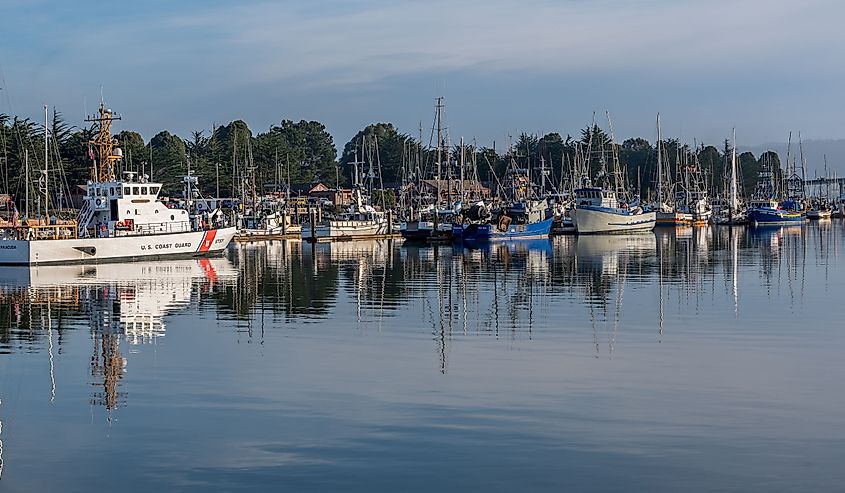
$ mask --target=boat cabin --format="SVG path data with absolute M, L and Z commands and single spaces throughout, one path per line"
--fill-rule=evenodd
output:
M 752 199 L 748 204 L 748 209 L 778 209 L 779 205 L 777 201 L 773 199 Z
M 151 183 L 144 181 L 134 181 L 130 175 L 128 180 L 120 180 L 98 183 L 89 182 L 79 223 L 80 236 L 89 233 L 89 228 L 94 230 L 93 236 L 113 236 L 155 234 L 191 231 L 191 223 L 188 211 L 181 209 L 171 209 L 158 199 L 162 183 Z
M 597 187 L 575 189 L 576 202 L 576 206 L 590 206 L 611 208 L 615 208 L 619 207 L 619 202 L 615 191 L 602 189 Z

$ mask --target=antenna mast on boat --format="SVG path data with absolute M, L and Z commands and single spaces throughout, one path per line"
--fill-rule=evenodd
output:
M 29 193 L 30 185 L 29 172 L 28 153 L 28 149 L 25 149 L 24 163 L 25 171 L 25 202 L 24 213 L 27 220 L 29 220 L 30 216 L 29 211 Z
M 736 151 L 736 135 L 735 128 L 733 128 L 732 135 L 733 142 L 732 143 L 731 170 L 730 193 L 729 200 L 730 204 L 730 213 L 732 214 L 738 209 L 737 190 L 737 174 Z
M 663 205 L 663 168 L 661 142 L 661 134 L 660 115 L 658 112 L 656 121 L 657 131 L 657 140 L 656 144 L 657 154 L 657 171 L 658 175 L 657 192 L 657 206 L 661 212 Z
M 786 167 L 785 170 L 780 169 L 779 165 L 779 171 L 781 171 L 781 183 L 779 184 L 781 188 L 780 194 L 782 194 L 786 188 L 786 179 L 788 179 L 790 166 L 791 150 L 791 142 L 792 132 L 790 131 L 789 133 L 787 151 Z M 772 171 L 772 177 L 769 179 L 774 183 L 774 175 L 773 170 L 769 169 Z
M 43 176 L 44 184 L 43 182 L 44 204 L 44 218 L 45 220 L 44 225 L 49 224 L 49 217 L 48 210 L 49 200 L 48 177 L 48 118 L 48 105 L 44 104 L 45 121 L 44 128 L 44 165 Z
M 615 140 L 615 136 L 612 125 L 610 112 L 606 110 L 606 115 L 608 123 L 608 128 L 610 132 L 611 158 L 613 159 L 612 168 L 614 186 L 614 190 L 617 194 L 617 197 L 622 197 L 627 187 L 625 185 L 625 179 L 623 178 L 617 149 Z
M 436 121 L 437 143 L 436 151 L 437 167 L 436 186 L 437 194 L 435 205 L 435 217 L 439 217 L 439 206 L 442 192 L 441 189 L 441 180 L 442 140 L 442 121 L 443 97 L 441 96 L 436 98 Z
M 94 165 L 92 171 L 92 178 L 95 183 L 113 181 L 115 178 L 115 164 L 122 156 L 120 149 L 116 147 L 116 141 L 112 138 L 111 129 L 111 125 L 113 121 L 121 119 L 121 116 L 114 114 L 111 109 L 106 108 L 103 100 L 101 100 L 97 116 L 90 116 L 84 121 L 97 123 L 99 128 L 98 133 L 94 140 L 88 143 L 96 147 L 98 159 L 94 159 Z

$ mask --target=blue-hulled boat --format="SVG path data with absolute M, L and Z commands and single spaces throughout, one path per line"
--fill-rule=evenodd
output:
M 535 239 L 549 237 L 554 218 L 550 218 L 536 222 L 524 224 L 514 224 L 506 219 L 510 216 L 503 216 L 497 224 L 485 223 L 478 223 L 463 225 L 457 225 L 453 226 L 453 235 L 458 228 L 460 237 L 467 242 L 478 242 L 502 240 Z
M 761 167 L 758 173 L 758 179 L 752 199 L 748 203 L 747 212 L 748 221 L 753 225 L 777 225 L 801 223 L 806 220 L 800 211 L 796 210 L 797 202 L 793 200 L 784 201 L 785 208 L 775 198 L 780 195 L 777 187 L 772 163 L 765 158 L 761 163 Z
M 772 225 L 801 223 L 807 218 L 797 211 L 791 211 L 780 207 L 777 201 L 773 199 L 757 199 L 749 202 L 748 207 L 747 214 L 749 222 L 756 225 Z
M 554 217 L 546 218 L 547 202 L 541 201 L 528 200 L 521 203 L 512 204 L 496 216 L 496 220 L 472 220 L 453 225 L 453 236 L 469 242 L 478 242 L 502 240 L 513 240 L 545 238 L 550 236 Z M 468 212 L 465 218 L 485 218 L 484 214 L 473 213 Z

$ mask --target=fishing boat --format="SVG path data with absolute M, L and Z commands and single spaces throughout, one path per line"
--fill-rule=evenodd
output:
M 655 227 L 656 219 L 656 213 L 652 211 L 645 211 L 642 207 L 619 202 L 616 191 L 595 187 L 575 189 L 576 199 L 576 205 L 571 215 L 577 234 L 614 233 L 641 232 L 651 231 Z
M 772 199 L 758 199 L 749 201 L 748 220 L 755 225 L 772 225 L 801 223 L 805 220 L 805 216 L 796 211 L 790 211 L 782 208 L 776 200 Z
M 805 213 L 807 219 L 813 220 L 830 219 L 833 213 L 833 210 L 829 202 L 823 199 L 812 200 L 810 209 Z
M 575 202 L 571 215 L 575 229 L 577 234 L 603 234 L 649 232 L 656 226 L 656 212 L 645 209 L 639 205 L 639 198 L 633 196 L 623 176 L 618 156 L 618 145 L 613 142 L 613 134 L 611 125 L 610 153 L 613 163 L 609 172 L 605 157 L 605 149 L 599 149 L 599 172 L 595 179 L 599 186 L 592 185 L 588 167 L 579 171 L 581 187 L 574 190 Z M 608 114 L 608 122 L 610 126 L 610 119 Z M 593 151 L 588 149 L 588 155 Z M 597 128 L 594 121 L 593 128 Z
M 693 219 L 692 215 L 678 211 L 675 204 L 670 205 L 667 201 L 671 200 L 672 194 L 674 187 L 669 177 L 671 176 L 670 162 L 666 158 L 661 133 L 660 115 L 658 113 L 656 125 L 657 133 L 656 149 L 657 163 L 656 167 L 657 177 L 656 189 L 657 195 L 656 203 L 650 204 L 649 209 L 655 212 L 655 226 L 668 226 L 672 227 L 683 226 L 691 224 Z
M 453 221 L 457 215 L 453 209 L 439 209 L 435 206 L 431 206 L 418 212 L 416 219 L 409 219 L 400 223 L 400 233 L 405 240 L 412 241 L 422 241 L 426 242 L 437 241 L 450 241 L 452 237 Z
M 772 166 L 768 159 L 763 159 L 758 174 L 758 181 L 752 199 L 748 203 L 747 220 L 754 225 L 778 225 L 802 223 L 806 217 L 800 212 L 783 208 L 778 201 Z
M 806 217 L 811 220 L 830 219 L 832 216 L 832 210 L 828 209 L 811 209 L 806 212 Z
M 461 210 L 466 194 L 467 185 L 471 183 L 470 188 L 474 189 L 478 186 L 477 176 L 474 182 L 465 181 L 465 146 L 462 138 L 460 144 L 460 156 L 459 171 L 455 180 L 452 171 L 453 163 L 448 154 L 448 136 L 444 135 L 443 119 L 444 97 L 436 97 L 435 116 L 432 137 L 436 138 L 434 176 L 434 180 L 419 180 L 418 187 L 424 184 L 434 188 L 434 197 L 429 193 L 415 197 L 416 207 L 411 207 L 407 219 L 400 224 L 400 232 L 403 238 L 408 241 L 447 242 L 452 240 L 454 224 L 461 224 Z M 418 147 L 417 160 L 417 170 L 422 159 L 422 150 Z M 445 167 L 446 180 L 442 179 Z
M 362 156 L 369 154 L 369 169 L 364 173 L 363 165 L 368 164 L 364 161 L 359 161 L 357 147 L 355 160 L 349 163 L 352 167 L 352 203 L 345 212 L 332 214 L 323 218 L 323 208 L 318 206 L 309 210 L 308 219 L 301 227 L 301 239 L 310 242 L 340 240 L 366 239 L 391 234 L 396 230 L 392 222 L 393 217 L 391 212 L 385 212 L 384 201 L 381 210 L 377 210 L 372 204 L 373 187 L 376 174 L 373 165 L 378 154 L 376 141 L 369 143 L 366 139 L 362 139 L 361 146 Z M 370 181 L 366 186 L 362 177 Z M 380 164 L 377 173 L 381 175 Z
M 315 217 L 318 212 L 313 212 L 310 216 L 311 220 L 301 227 L 301 239 L 310 242 L 332 240 L 346 240 L 371 238 L 388 234 L 392 231 L 389 215 L 383 211 L 378 211 L 369 204 L 365 204 L 360 189 L 356 187 L 353 191 L 354 202 L 345 213 L 337 214 L 329 218 L 319 219 Z
M 705 181 L 698 160 L 697 152 L 693 156 L 685 146 L 681 150 L 677 158 L 676 175 L 674 182 L 666 178 L 670 175 L 669 159 L 663 160 L 662 140 L 660 136 L 660 125 L 658 116 L 658 138 L 657 145 L 658 167 L 658 182 L 657 186 L 658 200 L 655 208 L 657 225 L 677 226 L 704 225 L 708 223 L 712 215 L 712 210 L 705 185 Z M 671 205 L 664 202 L 667 197 L 673 201 Z
M 546 238 L 550 236 L 554 217 L 545 218 L 545 212 L 546 208 L 545 201 L 530 201 L 526 204 L 513 205 L 492 218 L 492 220 L 471 222 L 453 230 L 464 242 L 481 242 L 503 240 L 516 240 Z
M 453 234 L 468 243 L 504 240 L 521 240 L 546 238 L 550 236 L 553 224 L 556 219 L 547 197 L 545 199 L 545 178 L 542 167 L 540 176 L 543 181 L 538 192 L 532 179 L 532 167 L 529 159 L 524 169 L 518 166 L 516 160 L 512 158 L 502 188 L 511 192 L 504 197 L 504 203 L 489 213 L 483 203 L 478 203 L 468 209 L 464 215 L 464 223 L 453 228 Z
M 240 220 L 241 224 L 236 237 L 236 241 L 249 241 L 281 238 L 291 235 L 299 236 L 301 233 L 301 226 L 291 221 L 291 217 L 283 211 L 278 210 L 274 211 L 269 210 L 260 213 L 244 215 Z
M 736 157 L 736 135 L 734 129 L 733 134 L 733 143 L 731 156 L 731 160 L 728 199 L 724 203 L 720 203 L 712 218 L 714 224 L 725 225 L 739 225 L 748 223 L 748 216 L 746 211 L 740 201 L 738 191 L 738 179 L 739 175 Z
M 8 225 L 0 226 L 0 265 L 32 265 L 111 261 L 121 259 L 142 259 L 157 257 L 209 255 L 223 251 L 233 238 L 237 228 L 224 226 L 224 219 L 220 210 L 200 215 L 190 213 L 192 190 L 198 183 L 196 177 L 188 175 L 183 180 L 187 201 L 187 209 L 170 209 L 158 198 L 163 183 L 149 182 L 145 176 L 137 178 L 135 173 L 126 172 L 121 180 L 115 177 L 115 171 L 123 155 L 111 134 L 111 122 L 118 118 L 101 102 L 98 115 L 85 120 L 99 125 L 98 136 L 89 144 L 97 150 L 97 157 L 92 151 L 94 180 L 88 182 L 80 213 L 75 221 L 63 221 L 48 215 L 49 193 L 44 186 L 44 220 L 20 220 L 18 214 Z M 48 172 L 45 157 L 44 184 Z M 45 134 L 45 148 L 48 140 Z

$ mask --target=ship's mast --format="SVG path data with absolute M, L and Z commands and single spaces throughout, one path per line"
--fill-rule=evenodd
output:
M 657 206 L 661 212 L 663 211 L 662 206 L 664 200 L 663 193 L 663 168 L 661 142 L 661 134 L 660 115 L 658 112 L 656 125 L 657 129 L 657 140 L 656 144 L 657 156 L 657 171 L 658 175 L 657 186 Z
M 98 135 L 88 143 L 97 148 L 97 159 L 95 159 L 92 171 L 92 179 L 95 183 L 113 181 L 115 178 L 115 163 L 121 158 L 120 151 L 116 147 L 117 141 L 112 137 L 111 130 L 111 125 L 112 121 L 122 119 L 119 115 L 114 114 L 111 109 L 107 109 L 103 101 L 101 101 L 97 116 L 90 116 L 84 121 L 97 123 L 99 128 Z
M 732 133 L 733 141 L 731 159 L 731 172 L 730 193 L 729 197 L 730 213 L 732 214 L 738 209 L 737 186 L 737 174 L 736 151 L 736 133 L 734 128 Z
M 436 183 L 437 185 L 437 195 L 435 205 L 435 217 L 439 217 L 439 206 L 441 198 L 441 178 L 442 166 L 441 162 L 442 158 L 441 156 L 442 150 L 442 121 L 443 97 L 436 97 L 436 121 L 437 143 L 436 153 L 437 167 Z
M 48 106 L 44 105 L 45 122 L 44 127 L 44 163 L 43 178 L 44 182 L 43 186 L 44 200 L 44 225 L 49 224 L 48 204 L 49 202 L 48 175 Z
M 29 193 L 30 183 L 29 176 L 29 172 L 28 149 L 25 149 L 24 163 L 25 171 L 25 202 L 24 211 L 25 217 L 28 221 L 30 219 L 29 202 L 30 204 Z

